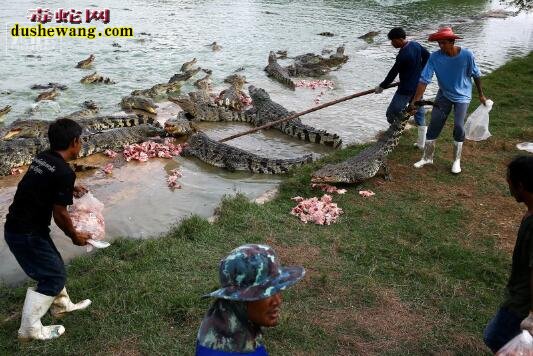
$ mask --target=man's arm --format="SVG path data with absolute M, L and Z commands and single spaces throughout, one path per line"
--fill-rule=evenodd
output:
M 422 98 L 423 95 L 428 85 L 422 82 L 419 82 L 415 93 L 411 101 L 407 110 L 409 113 L 413 114 L 419 109 L 417 108 L 416 108 L 414 103 Z
M 378 85 L 382 88 L 386 88 L 389 85 L 391 84 L 398 74 L 400 65 L 399 64 L 397 59 L 395 63 L 393 66 L 390 70 L 383 82 Z
M 82 246 L 86 245 L 86 240 L 90 238 L 89 233 L 77 232 L 73 225 L 72 221 L 68 212 L 65 206 L 55 204 L 53 207 L 53 217 L 55 222 L 60 229 L 69 237 L 70 237 L 75 245 Z
M 484 95 L 481 83 L 481 78 L 479 77 L 474 77 L 474 82 L 476 86 L 478 92 L 478 96 L 480 101 L 483 105 L 485 105 L 486 99 Z

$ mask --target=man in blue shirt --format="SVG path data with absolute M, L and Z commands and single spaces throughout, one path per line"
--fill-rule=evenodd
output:
M 386 114 L 387 120 L 390 125 L 410 101 L 415 93 L 419 80 L 421 72 L 425 65 L 429 56 L 429 52 L 417 42 L 413 41 L 407 41 L 405 31 L 401 28 L 397 27 L 390 30 L 388 36 L 392 46 L 395 48 L 400 49 L 396 57 L 395 63 L 384 80 L 375 89 L 375 93 L 378 94 L 382 92 L 384 88 L 391 84 L 398 74 L 400 80 L 398 88 L 389 105 Z M 418 142 L 414 144 L 423 150 L 427 128 L 425 124 L 425 110 L 423 106 L 420 106 L 415 115 L 415 121 L 418 127 Z
M 456 174 L 461 173 L 460 160 L 463 142 L 465 137 L 464 122 L 468 106 L 471 100 L 472 82 L 473 77 L 477 89 L 480 102 L 485 105 L 486 100 L 481 85 L 480 72 L 475 62 L 473 54 L 469 49 L 455 46 L 455 40 L 461 38 L 454 34 L 450 27 L 444 27 L 429 36 L 429 41 L 437 41 L 441 49 L 432 53 L 421 75 L 419 84 L 410 105 L 410 110 L 414 112 L 414 102 L 421 99 L 427 86 L 431 81 L 434 73 L 437 77 L 439 88 L 435 101 L 436 106 L 433 108 L 422 159 L 413 165 L 417 168 L 433 163 L 433 157 L 435 146 L 435 141 L 438 137 L 453 106 L 454 112 L 454 160 L 451 171 Z

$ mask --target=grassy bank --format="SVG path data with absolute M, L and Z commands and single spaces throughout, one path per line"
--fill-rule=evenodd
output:
M 435 165 L 415 171 L 411 164 L 420 158 L 420 151 L 413 148 L 415 129 L 406 133 L 391 158 L 393 182 L 385 182 L 377 178 L 363 184 L 362 188 L 372 189 L 377 194 L 370 198 L 361 198 L 354 187 L 348 187 L 348 193 L 333 198 L 345 210 L 338 223 L 328 227 L 303 224 L 288 214 L 294 203 L 289 199 L 294 196 L 321 196 L 309 187 L 309 174 L 326 161 L 335 162 L 355 154 L 362 147 L 350 147 L 293 173 L 281 187 L 279 197 L 261 207 L 240 196 L 222 201 L 218 223 L 212 224 L 198 217 L 189 218 L 163 238 L 146 241 L 118 241 L 110 248 L 89 256 L 75 259 L 68 268 L 68 287 L 73 300 L 90 297 L 94 304 L 86 311 L 62 319 L 67 331 L 64 336 L 51 342 L 17 343 L 16 335 L 26 288 L 0 288 L 0 354 L 92 354 L 143 354 L 188 355 L 193 353 L 196 331 L 209 302 L 198 297 L 217 287 L 217 266 L 219 259 L 236 246 L 249 242 L 268 243 L 274 247 L 285 264 L 304 265 L 308 272 L 304 280 L 284 294 L 284 311 L 281 325 L 265 332 L 267 347 L 272 355 L 423 354 L 448 351 L 460 354 L 478 354 L 486 352 L 481 339 L 482 329 L 501 301 L 501 294 L 509 269 L 510 255 L 523 209 L 509 196 L 504 178 L 506 163 L 516 154 L 515 143 L 533 139 L 533 54 L 507 64 L 484 79 L 485 94 L 496 102 L 491 115 L 492 138 L 481 143 L 465 142 L 462 174 L 451 175 L 452 145 L 450 122 L 437 143 Z M 45 325 L 53 321 L 47 317 L 42 320 Z M 475 98 L 470 110 L 478 106 Z

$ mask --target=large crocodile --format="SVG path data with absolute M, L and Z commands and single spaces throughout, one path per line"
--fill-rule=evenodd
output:
M 248 89 L 252 102 L 252 109 L 247 111 L 248 115 L 253 115 L 253 122 L 255 126 L 260 126 L 288 116 L 295 113 L 289 111 L 279 104 L 271 100 L 269 94 L 263 89 L 255 87 L 251 85 Z M 342 145 L 342 139 L 336 134 L 332 134 L 322 130 L 303 124 L 300 119 L 295 119 L 273 126 L 284 133 L 293 137 L 306 141 L 321 144 L 338 148 Z
M 311 181 L 315 183 L 360 183 L 375 176 L 382 167 L 385 179 L 390 180 L 391 176 L 387 162 L 387 157 L 398 144 L 400 138 L 405 129 L 406 124 L 410 116 L 409 112 L 403 111 L 380 137 L 376 143 L 368 147 L 355 156 L 337 164 L 328 164 L 323 167 L 312 174 Z M 426 101 L 421 101 L 419 105 L 433 105 L 433 103 Z
M 179 113 L 180 117 L 184 117 L 192 121 L 229 122 L 247 122 L 252 123 L 251 118 L 244 112 L 234 111 L 222 106 L 217 105 L 211 101 L 205 91 L 191 92 L 187 96 L 183 95 L 176 97 L 169 97 L 169 101 L 170 101 L 178 105 L 183 111 Z
M 243 87 L 246 82 L 246 77 L 235 74 L 231 79 L 230 83 L 230 87 L 224 90 L 219 94 L 218 99 L 218 104 L 229 108 L 236 111 L 241 111 L 244 107 L 243 99 L 247 95 L 242 91 Z
M 98 74 L 96 73 L 98 72 L 93 72 L 93 73 L 83 77 L 80 81 L 81 83 L 86 84 L 102 83 L 103 84 L 117 84 L 113 80 L 107 77 L 104 77 Z
M 135 90 L 131 92 L 131 96 L 142 96 L 153 99 L 166 94 L 174 92 L 179 91 L 181 87 L 183 82 L 179 81 L 175 81 L 170 83 L 160 83 L 155 85 L 148 89 L 140 90 Z
M 327 58 L 313 53 L 308 53 L 294 57 L 294 63 L 288 66 L 287 69 L 290 76 L 306 76 L 317 77 L 328 73 L 333 68 L 337 67 L 337 68 L 348 60 L 348 56 L 344 54 L 345 49 L 344 45 L 337 48 L 336 53 L 331 55 Z
M 109 129 L 135 126 L 147 124 L 161 127 L 158 122 L 153 118 L 149 116 L 133 115 L 128 115 L 110 116 L 110 115 L 88 118 L 81 118 L 76 121 L 82 126 L 84 135 L 97 133 Z M 0 131 L 0 140 L 11 140 L 33 138 L 46 138 L 51 121 L 37 120 L 17 120 L 5 128 Z
M 288 70 L 280 65 L 277 61 L 277 55 L 272 51 L 270 51 L 268 59 L 268 65 L 263 69 L 267 72 L 268 76 L 272 77 L 281 83 L 287 86 L 295 91 L 296 85 L 290 77 Z
M 141 142 L 153 137 L 165 135 L 162 128 L 151 125 L 140 125 L 131 127 L 113 129 L 93 134 L 82 135 L 82 146 L 79 157 L 83 157 L 110 149 L 122 149 L 124 145 Z M 35 155 L 49 148 L 48 138 L 44 137 L 38 137 L 34 138 L 19 138 L 11 140 L 0 140 L 0 175 L 9 175 L 12 169 L 18 167 L 25 165 L 30 164 Z
M 137 95 L 129 95 L 131 96 L 126 96 L 122 98 L 120 105 L 122 109 L 126 111 L 137 110 L 143 111 L 153 115 L 157 114 L 156 110 L 158 107 L 152 99 L 143 96 Z
M 38 95 L 35 101 L 37 102 L 43 100 L 54 100 L 59 94 L 55 87 L 54 88 L 48 91 L 43 92 Z
M 259 156 L 238 148 L 212 140 L 204 133 L 198 132 L 190 137 L 187 145 L 182 152 L 182 156 L 194 156 L 202 161 L 217 167 L 224 168 L 232 171 L 236 170 L 249 171 L 253 173 L 276 174 L 286 173 L 289 170 L 294 167 L 303 165 L 312 161 L 312 155 L 289 159 L 272 159 Z

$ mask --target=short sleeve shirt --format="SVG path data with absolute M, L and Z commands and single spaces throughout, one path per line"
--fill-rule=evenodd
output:
M 512 261 L 511 274 L 506 289 L 506 299 L 502 306 L 508 308 L 521 317 L 526 317 L 531 309 L 531 270 L 533 267 L 533 216 L 530 216 L 522 221 L 518 234 L 516 243 L 513 254 Z
M 10 207 L 6 220 L 5 229 L 10 232 L 17 233 L 44 232 L 48 234 L 54 205 L 58 205 L 67 206 L 72 204 L 74 186 L 76 175 L 60 154 L 53 151 L 46 151 L 37 155 L 32 162 L 26 173 L 18 185 L 13 202 Z

